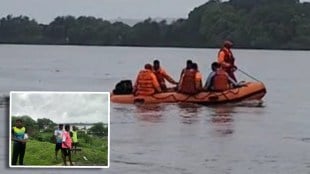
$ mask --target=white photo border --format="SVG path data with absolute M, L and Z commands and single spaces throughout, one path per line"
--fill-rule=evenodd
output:
M 12 168 L 63 168 L 68 169 L 73 168 L 71 169 L 78 168 L 92 168 L 96 169 L 101 168 L 109 168 L 110 166 L 110 130 L 111 132 L 110 125 L 110 92 L 96 92 L 78 91 L 10 91 L 9 111 L 9 159 L 9 167 Z M 55 94 L 100 94 L 107 95 L 108 101 L 107 100 L 108 106 L 108 153 L 107 166 L 29 166 L 26 165 L 22 166 L 16 165 L 12 165 L 12 154 L 11 156 L 12 150 L 11 140 L 12 134 L 11 136 L 12 123 L 11 125 L 12 119 L 11 113 L 12 111 L 12 94 L 16 94 L 17 93 L 31 93 L 38 94 L 42 93 Z

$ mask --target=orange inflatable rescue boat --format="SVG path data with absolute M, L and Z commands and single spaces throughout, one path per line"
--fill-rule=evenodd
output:
M 118 103 L 128 104 L 141 103 L 149 104 L 156 103 L 175 103 L 182 102 L 202 104 L 204 105 L 217 104 L 231 103 L 236 102 L 252 100 L 259 100 L 263 98 L 266 93 L 266 88 L 262 82 L 247 82 L 242 86 L 237 88 L 233 88 L 222 92 L 201 92 L 195 95 L 189 95 L 176 92 L 167 92 L 159 93 L 149 96 L 135 96 L 132 94 L 118 94 L 112 93 L 110 98 L 111 102 Z

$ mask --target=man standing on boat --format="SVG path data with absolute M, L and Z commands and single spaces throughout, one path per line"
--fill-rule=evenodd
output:
M 221 66 L 223 70 L 227 72 L 230 77 L 235 81 L 237 81 L 235 76 L 234 73 L 237 69 L 234 62 L 235 62 L 235 59 L 231 50 L 233 43 L 231 41 L 225 40 L 227 41 L 224 41 L 223 47 L 219 50 L 218 55 L 218 62 Z

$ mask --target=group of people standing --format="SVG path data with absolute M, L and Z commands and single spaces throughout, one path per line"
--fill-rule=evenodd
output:
M 75 154 L 76 152 L 76 148 L 78 143 L 77 134 L 77 129 L 74 125 L 72 131 L 70 131 L 70 125 L 66 124 L 64 130 L 63 129 L 63 124 L 59 124 L 59 127 L 54 132 L 55 149 L 55 157 L 57 161 L 58 151 L 61 150 L 63 162 L 64 162 L 64 165 L 67 165 L 66 161 L 66 157 L 68 157 L 71 166 L 72 165 L 73 165 L 71 157 L 71 151 L 74 146 L 75 150 Z
M 231 41 L 225 41 L 222 48 L 219 50 L 218 54 L 217 61 L 212 63 L 211 66 L 212 72 L 210 73 L 204 86 L 202 84 L 202 75 L 198 68 L 198 64 L 191 60 L 187 60 L 186 66 L 181 73 L 179 82 L 175 81 L 160 65 L 159 60 L 154 60 L 153 65 L 149 64 L 145 65 L 143 70 L 140 71 L 136 79 L 133 90 L 134 95 L 152 95 L 156 93 L 165 92 L 170 90 L 175 91 L 186 94 L 196 94 L 203 91 L 223 91 L 233 87 L 237 87 L 238 85 L 234 72 L 238 69 L 235 65 L 235 59 L 232 53 L 231 49 L 233 45 Z M 171 89 L 167 88 L 165 81 L 166 80 L 172 84 L 176 85 L 176 87 Z
M 54 143 L 56 144 L 55 147 L 55 157 L 57 161 L 58 151 L 61 150 L 62 158 L 65 166 L 66 165 L 67 165 L 66 161 L 66 157 L 68 157 L 71 166 L 72 165 L 73 165 L 71 158 L 71 151 L 74 150 L 76 154 L 76 149 L 78 144 L 77 129 L 74 125 L 73 128 L 70 132 L 70 126 L 69 124 L 63 125 L 64 124 L 59 124 L 58 128 L 54 131 L 53 138 Z M 23 126 L 23 122 L 20 118 L 15 121 L 15 125 L 12 129 L 12 136 L 11 138 L 13 142 L 13 144 L 12 165 L 17 165 L 17 161 L 19 165 L 24 165 L 24 159 L 26 148 L 26 142 L 27 144 L 29 138 L 27 133 L 27 129 Z

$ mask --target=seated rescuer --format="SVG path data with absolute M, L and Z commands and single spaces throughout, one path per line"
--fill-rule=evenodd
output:
M 153 68 L 154 74 L 155 74 L 158 81 L 162 90 L 165 91 L 167 90 L 167 85 L 166 87 L 165 79 L 169 82 L 173 84 L 178 85 L 178 81 L 177 83 L 172 77 L 168 75 L 166 71 L 161 67 L 160 68 L 160 64 L 159 60 L 154 60 L 153 63 Z
M 136 79 L 133 92 L 134 92 L 134 95 L 152 95 L 156 93 L 157 92 L 161 92 L 161 89 L 156 77 L 152 70 L 152 65 L 150 64 L 146 64 L 143 70 L 140 71 Z
M 182 76 L 185 72 L 187 70 L 192 68 L 192 63 L 193 65 L 192 59 L 191 61 L 190 59 L 186 61 L 186 67 L 182 69 L 180 76 L 180 81 L 182 77 Z
M 209 75 L 207 79 L 206 83 L 204 87 L 205 90 L 218 91 L 222 91 L 226 90 L 230 88 L 230 83 L 234 85 L 232 86 L 238 86 L 237 82 L 230 77 L 221 67 L 221 65 L 217 62 L 213 62 L 211 66 L 212 71 Z
M 195 63 L 193 63 L 191 69 L 186 69 L 184 73 L 181 78 L 178 89 L 178 92 L 186 94 L 196 94 L 202 91 L 202 76 L 198 69 L 198 65 Z

